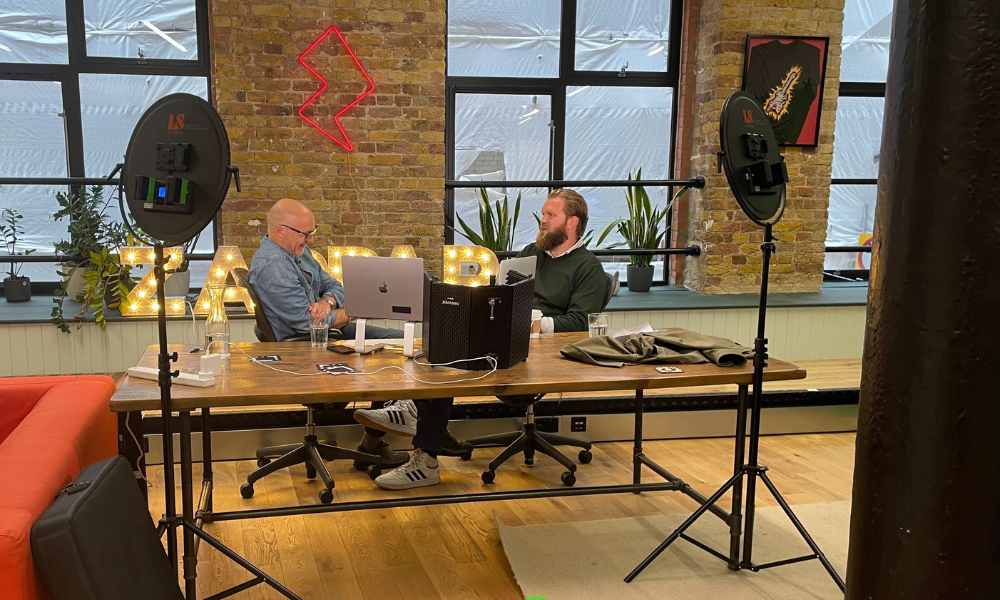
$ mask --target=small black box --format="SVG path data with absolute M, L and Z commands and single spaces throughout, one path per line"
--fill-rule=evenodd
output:
M 183 600 L 174 572 L 160 542 L 128 461 L 120 456 L 86 466 L 75 481 L 65 488 L 32 527 L 30 540 L 34 562 L 54 597 L 61 600 Z
M 423 328 L 423 349 L 428 363 L 437 364 L 492 355 L 496 356 L 498 369 L 506 369 L 528 358 L 534 278 L 511 285 L 470 287 L 447 284 L 428 280 L 425 284 L 425 294 Z M 452 364 L 456 368 L 471 370 L 491 369 L 492 365 L 485 359 Z

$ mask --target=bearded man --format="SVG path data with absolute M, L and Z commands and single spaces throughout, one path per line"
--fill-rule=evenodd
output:
M 588 331 L 588 314 L 602 311 L 610 282 L 598 258 L 583 246 L 582 238 L 588 221 L 588 208 L 585 200 L 579 193 L 568 189 L 556 189 L 551 192 L 543 206 L 539 232 L 535 243 L 529 245 L 519 253 L 517 257 L 536 256 L 533 308 L 541 311 L 543 315 L 541 326 L 542 333 Z

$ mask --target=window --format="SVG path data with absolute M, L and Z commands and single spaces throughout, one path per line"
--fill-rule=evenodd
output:
M 0 183 L 0 208 L 12 208 L 24 215 L 24 249 L 35 249 L 38 255 L 53 253 L 53 243 L 66 237 L 66 225 L 51 218 L 57 207 L 54 194 L 67 191 L 66 185 L 54 185 L 44 179 L 66 177 L 105 177 L 121 162 L 134 127 L 142 113 L 159 98 L 175 92 L 188 92 L 208 99 L 210 67 L 207 56 L 207 0 L 127 0 L 123 4 L 104 0 L 35 0 L 31 2 L 0 0 L 0 178 L 25 178 L 41 180 L 37 182 Z M 56 268 L 50 263 L 27 263 L 22 271 L 37 282 L 56 281 Z M 195 250 L 201 252 L 214 252 L 214 226 L 204 229 Z M 113 198 L 115 188 L 107 187 L 105 198 Z M 114 202 L 108 212 L 120 219 Z
M 892 19 L 892 0 L 846 0 L 845 7 L 841 67 L 841 80 L 836 119 L 833 165 L 826 246 L 857 246 L 869 239 L 873 230 L 888 58 Z M 855 270 L 862 262 L 855 253 L 827 252 L 824 264 L 824 270 Z
M 530 4 L 498 0 L 453 0 L 449 1 L 447 97 L 447 179 L 461 181 L 519 181 L 623 179 L 641 167 L 644 179 L 665 179 L 671 177 L 679 45 L 680 2 L 629 0 L 612 4 L 595 0 L 539 0 Z M 549 188 L 489 188 L 490 199 L 502 198 L 505 192 L 512 204 L 520 192 L 523 199 L 513 247 L 517 250 L 534 240 L 538 228 L 531 213 L 539 211 Z M 624 188 L 580 188 L 590 208 L 590 228 L 597 236 L 605 225 L 626 210 Z M 457 224 L 456 215 L 478 230 L 478 189 L 457 189 L 446 192 L 446 243 L 465 242 L 464 236 L 449 229 Z M 662 206 L 669 196 L 666 189 L 647 188 L 653 200 Z M 662 258 L 657 273 L 664 282 Z M 608 269 L 624 269 L 624 261 Z

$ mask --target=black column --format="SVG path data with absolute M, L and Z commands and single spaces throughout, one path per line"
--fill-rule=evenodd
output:
M 927 598 L 1000 599 L 1000 352 L 1000 218 L 1000 3 L 996 0 L 896 0 L 885 112 L 860 405 L 846 599 L 910 600 Z

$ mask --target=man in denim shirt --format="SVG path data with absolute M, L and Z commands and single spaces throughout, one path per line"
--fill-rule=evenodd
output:
M 332 327 L 340 330 L 344 339 L 354 339 L 356 326 L 345 314 L 343 285 L 324 271 L 312 256 L 306 244 L 314 240 L 315 219 L 310 209 L 298 201 L 285 198 L 275 203 L 267 215 L 268 233 L 252 260 L 249 278 L 263 305 L 264 314 L 279 341 L 308 333 L 312 316 L 327 316 Z M 421 408 L 433 415 L 430 421 L 439 426 L 425 428 L 433 434 L 435 452 L 452 455 L 471 454 L 471 446 L 455 439 L 446 429 L 451 407 L 450 398 L 447 402 L 423 401 L 429 405 Z M 387 427 L 366 427 L 366 433 L 357 450 L 381 456 L 383 470 L 407 464 L 409 454 L 393 451 L 383 440 Z M 418 410 L 411 399 L 387 403 L 384 408 L 371 411 L 374 417 L 366 425 L 382 426 L 382 416 L 391 413 L 403 413 L 412 420 L 412 427 L 395 433 L 414 436 Z M 365 330 L 367 339 L 403 338 L 403 331 L 368 325 Z M 363 470 L 369 465 L 355 460 L 354 467 Z

